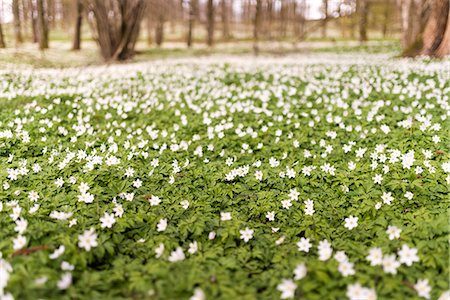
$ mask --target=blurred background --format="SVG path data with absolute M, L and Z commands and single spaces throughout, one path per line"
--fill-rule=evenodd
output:
M 0 0 L 0 63 L 27 63 L 45 66 L 64 66 L 85 65 L 116 61 L 135 61 L 189 55 L 227 54 L 284 55 L 292 53 L 365 51 L 370 52 L 391 52 L 406 56 L 428 55 L 434 57 L 443 57 L 449 54 L 449 0 L 443 0 Z

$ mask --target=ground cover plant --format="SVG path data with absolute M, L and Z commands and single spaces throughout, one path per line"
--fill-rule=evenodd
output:
M 289 299 L 449 299 L 449 230 L 448 221 L 450 170 L 449 100 L 450 88 L 447 62 L 392 60 L 382 55 L 323 55 L 278 59 L 216 58 L 87 68 L 0 70 L 0 299 Z

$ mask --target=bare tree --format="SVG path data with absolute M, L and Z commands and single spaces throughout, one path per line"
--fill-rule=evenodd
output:
M 6 48 L 6 44 L 4 38 L 3 30 L 2 28 L 2 24 L 1 13 L 0 16 L 0 48 Z
M 16 45 L 17 45 L 23 42 L 22 31 L 21 33 L 21 28 L 20 11 L 19 0 L 13 0 L 12 3 L 13 22 L 14 28 L 14 36 Z
M 221 11 L 222 31 L 222 35 L 225 40 L 229 39 L 230 38 L 229 19 L 229 15 L 228 4 L 226 0 L 221 0 Z
M 323 0 L 323 11 L 324 17 L 322 21 L 322 38 L 325 38 L 327 35 L 327 27 L 329 18 L 328 7 L 328 0 Z
M 140 28 L 140 24 L 143 18 L 147 1 L 143 0 L 84 0 L 84 8 L 91 13 L 92 17 L 91 25 L 95 34 L 95 38 L 100 48 L 101 54 L 105 61 L 118 60 L 125 60 L 131 58 L 135 53 L 134 49 L 136 44 Z
M 37 27 L 37 16 L 35 7 L 33 3 L 33 0 L 28 0 L 27 3 L 29 13 L 30 17 L 32 34 L 32 39 L 33 43 L 37 43 L 38 42 Z
M 156 18 L 155 35 L 155 41 L 157 46 L 160 47 L 162 44 L 164 40 L 164 30 L 165 24 L 167 20 L 166 12 L 167 10 L 167 6 L 166 8 L 167 2 L 164 1 L 166 0 L 158 0 L 153 2 L 154 4 L 154 8 L 155 12 L 154 14 Z
M 259 32 L 261 27 L 262 7 L 262 0 L 256 0 L 256 6 L 254 20 L 254 24 L 253 33 L 254 41 L 253 50 L 255 55 L 259 55 Z
M 76 3 L 76 9 L 77 13 L 75 23 L 75 29 L 73 43 L 72 49 L 75 50 L 80 50 L 81 46 L 81 31 L 82 23 L 83 5 L 82 0 L 77 0 Z
M 45 9 L 44 6 L 44 0 L 37 0 L 36 2 L 37 18 L 37 34 L 39 46 L 39 49 L 43 50 L 49 48 L 48 33 L 48 26 Z
M 198 6 L 198 0 L 189 0 L 189 10 L 188 25 L 187 42 L 187 46 L 190 47 L 192 46 L 193 40 L 194 24 L 195 26 L 196 13 Z
M 214 29 L 215 22 L 214 17 L 215 13 L 214 0 L 208 0 L 207 3 L 207 45 L 211 47 L 213 45 L 214 41 Z
M 359 42 L 363 42 L 367 41 L 367 30 L 368 20 L 369 4 L 368 0 L 359 0 L 359 13 L 358 11 L 359 17 Z

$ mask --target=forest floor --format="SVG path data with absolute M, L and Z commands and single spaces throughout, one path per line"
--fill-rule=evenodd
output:
M 44 51 L 39 51 L 36 44 L 26 42 L 18 47 L 12 47 L 0 50 L 0 69 L 10 66 L 19 67 L 53 68 L 74 67 L 81 67 L 104 64 L 93 41 L 84 41 L 80 51 L 72 51 L 70 41 L 51 41 L 50 48 Z M 363 45 L 356 41 L 322 41 L 289 42 L 285 41 L 260 42 L 260 56 L 288 56 L 294 54 L 327 53 L 389 53 L 394 57 L 399 51 L 398 42 L 391 40 L 379 40 L 369 41 Z M 186 47 L 184 43 L 176 42 L 165 43 L 162 48 L 148 47 L 143 41 L 137 44 L 137 55 L 131 60 L 125 63 L 162 59 L 167 59 L 183 57 L 215 56 L 220 55 L 253 55 L 253 43 L 249 41 L 234 42 L 221 43 L 212 48 L 208 48 L 205 44 L 196 44 L 190 49 Z
M 43 56 L 11 53 L 0 73 L 0 298 L 11 294 L 17 299 L 280 299 L 297 298 L 314 300 L 449 299 L 449 228 L 448 224 L 450 171 L 449 81 L 448 62 L 394 58 L 395 53 L 366 53 L 351 45 L 336 54 L 322 44 L 313 51 L 280 56 L 266 54 L 256 57 L 231 53 L 193 57 L 175 47 L 138 55 L 134 63 L 99 66 L 95 48 L 78 53 L 57 51 L 56 43 Z M 61 67 L 62 62 L 75 68 L 29 68 L 34 67 Z M 80 54 L 86 58 L 84 62 L 75 61 Z

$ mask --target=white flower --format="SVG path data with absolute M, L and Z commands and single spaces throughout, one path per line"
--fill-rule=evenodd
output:
M 409 248 L 408 245 L 404 244 L 403 243 L 401 250 L 398 251 L 399 259 L 400 263 L 402 263 L 408 266 L 411 266 L 414 262 L 418 262 L 419 261 L 419 257 L 417 255 L 417 249 L 415 248 Z
M 406 192 L 404 196 L 406 196 L 404 197 L 410 200 L 412 200 L 412 199 L 414 195 L 413 193 L 408 191 L 409 192 Z
M 98 246 L 97 239 L 97 235 L 94 228 L 89 229 L 91 230 L 85 230 L 83 234 L 81 235 L 79 235 L 79 240 L 78 245 L 80 248 L 84 248 L 86 251 L 90 251 L 93 248 Z
M 109 214 L 105 212 L 103 217 L 101 219 L 100 217 L 101 224 L 101 228 L 111 228 L 112 226 L 116 221 L 113 214 Z
M 151 206 L 155 206 L 159 204 L 160 204 L 161 201 L 159 197 L 152 195 L 149 200 Z
M 222 212 L 220 213 L 221 217 L 221 221 L 227 221 L 232 219 L 231 214 L 230 212 Z
M 40 198 L 38 193 L 35 191 L 30 191 L 28 195 L 28 197 L 31 201 L 35 202 Z
M 350 216 L 345 219 L 345 223 L 344 227 L 345 227 L 350 230 L 357 227 L 358 225 L 358 217 Z
M 381 248 L 372 248 L 369 250 L 369 254 L 366 258 L 370 263 L 371 266 L 374 266 L 381 265 L 383 260 L 383 256 Z
M 377 298 L 375 291 L 375 290 L 363 287 L 358 283 L 356 283 L 347 286 L 347 290 L 346 294 L 349 299 L 352 300 L 376 300 Z
M 73 271 L 75 267 L 69 263 L 65 261 L 62 261 L 61 264 L 61 269 L 65 271 Z
M 266 218 L 270 221 L 274 221 L 275 217 L 275 212 L 273 211 L 269 212 L 266 213 Z
M 191 254 L 195 254 L 193 253 L 197 252 L 198 248 L 198 243 L 195 241 L 191 243 L 190 242 L 188 252 Z
M 82 194 L 78 196 L 78 200 L 79 202 L 92 203 L 94 200 L 94 196 L 92 194 L 88 193 L 82 193 Z
M 193 297 L 192 295 L 189 300 L 205 300 L 206 298 L 206 297 L 202 289 L 198 288 L 197 287 L 194 291 Z
M 450 300 L 450 290 L 446 290 L 448 291 L 443 292 L 438 299 L 439 300 Z
M 314 207 L 314 202 L 312 200 L 308 199 L 303 203 L 305 203 L 305 207 L 304 211 L 305 215 L 310 215 L 311 217 L 314 213 L 315 212 Z
M 134 179 L 133 186 L 133 187 L 138 188 L 140 188 L 142 185 L 142 181 L 140 179 L 136 179 L 135 181 Z
M 81 194 L 85 194 L 89 189 L 89 187 L 87 183 L 81 182 L 78 188 L 79 188 L 79 190 Z
M 319 252 L 319 260 L 324 261 L 328 260 L 331 257 L 333 250 L 330 243 L 326 240 L 323 240 L 319 242 L 318 250 Z
M 392 274 L 396 274 L 397 272 L 397 268 L 401 265 L 399 261 L 396 260 L 396 256 L 394 255 L 387 255 L 383 257 L 383 259 L 382 264 L 384 272 Z
M 421 279 L 423 280 L 418 280 L 418 281 L 414 286 L 414 288 L 417 292 L 419 296 L 424 298 L 426 299 L 430 299 L 430 296 L 431 288 L 429 284 L 428 279 Z
M 294 298 L 296 287 L 297 289 L 297 285 L 290 279 L 283 279 L 281 283 L 277 285 L 277 290 L 281 292 L 281 299 L 285 299 Z
M 13 229 L 19 234 L 23 234 L 25 231 L 28 225 L 28 221 L 22 218 L 21 218 L 15 221 L 17 226 Z
M 72 283 L 72 277 L 71 273 L 67 272 L 68 273 L 64 273 L 61 278 L 57 283 L 57 287 L 61 290 L 64 290 L 68 288 Z
M 398 239 L 400 237 L 401 229 L 400 229 L 395 226 L 393 226 L 389 225 L 387 231 L 385 232 L 389 235 L 389 239 L 391 240 Z
M 15 250 L 19 250 L 26 246 L 27 242 L 26 238 L 24 236 L 20 235 L 19 235 L 14 239 L 13 240 L 13 249 Z
M 383 202 L 384 203 L 388 205 L 392 204 L 390 203 L 394 200 L 394 196 L 393 198 L 391 192 L 385 193 L 387 192 L 384 192 L 381 198 L 382 198 Z
M 157 225 L 157 230 L 158 232 L 162 232 L 166 230 L 167 226 L 167 219 L 160 219 L 159 223 Z
M 254 230 L 247 227 L 243 230 L 240 230 L 240 234 L 241 234 L 240 238 L 244 240 L 244 242 L 248 242 L 249 240 L 253 238 L 253 236 Z
M 185 255 L 181 247 L 177 247 L 176 250 L 172 251 L 168 259 L 170 262 L 174 262 L 181 261 L 185 259 Z
M 288 209 L 292 206 L 291 200 L 287 199 L 289 200 L 285 200 L 281 201 L 282 205 L 283 208 Z
M 60 188 L 64 185 L 64 181 L 61 177 L 59 178 L 55 181 L 55 185 L 59 188 Z
M 298 243 L 297 241 L 298 250 L 301 251 L 305 252 L 309 252 L 309 250 L 312 246 L 309 239 L 307 238 L 302 237 Z
M 381 183 L 383 179 L 382 175 L 380 174 L 374 174 L 376 175 L 372 178 L 375 184 L 381 184 Z
M 344 262 L 340 262 L 338 267 L 338 271 L 345 277 L 356 274 L 355 273 L 354 266 L 354 264 L 347 261 L 342 261 Z
M 155 250 L 156 258 L 160 258 L 162 255 L 165 249 L 165 247 L 163 243 L 160 243 L 158 247 Z
M 56 250 L 51 254 L 50 253 L 49 258 L 53 260 L 57 258 L 63 254 L 65 250 L 65 246 L 63 245 L 61 245 L 58 249 L 54 249 Z
M 180 206 L 181 205 L 183 209 L 187 209 L 188 208 L 190 203 L 189 202 L 188 200 L 184 200 L 180 202 Z
M 307 269 L 304 263 L 302 263 L 298 265 L 297 266 L 294 270 L 294 278 L 295 280 L 299 280 L 305 277 L 307 273 Z
M 261 181 L 263 177 L 263 172 L 259 170 L 255 172 L 255 178 L 259 181 Z

